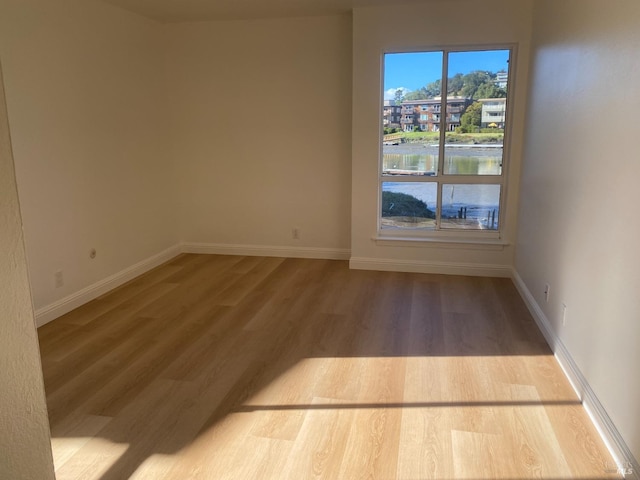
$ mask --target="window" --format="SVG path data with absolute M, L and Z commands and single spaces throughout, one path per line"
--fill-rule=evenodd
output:
M 429 124 L 421 124 L 421 135 L 405 133 L 399 143 L 383 145 L 379 182 L 380 188 L 379 230 L 386 236 L 455 236 L 481 235 L 490 238 L 499 238 L 505 186 L 504 161 L 505 136 L 508 132 L 506 103 L 511 81 L 508 74 L 512 52 L 510 48 L 492 49 L 457 49 L 384 54 L 384 91 L 393 91 L 404 86 L 405 102 L 428 102 L 430 106 Z M 405 132 L 412 132 L 413 128 L 405 128 Z

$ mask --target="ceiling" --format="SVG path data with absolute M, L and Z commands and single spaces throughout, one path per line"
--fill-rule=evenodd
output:
M 191 21 L 281 17 L 325 15 L 330 14 L 345 13 L 356 7 L 389 5 L 400 9 L 402 4 L 413 3 L 426 3 L 446 0 L 102 0 L 105 2 L 158 21 L 168 23 Z

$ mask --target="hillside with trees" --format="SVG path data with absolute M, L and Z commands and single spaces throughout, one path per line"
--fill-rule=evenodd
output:
M 483 98 L 504 98 L 508 95 L 506 89 L 496 86 L 497 73 L 477 70 L 466 74 L 458 73 L 452 77 L 449 77 L 447 83 L 447 96 L 459 96 L 476 100 Z M 438 79 L 414 91 L 409 92 L 403 95 L 403 90 L 396 91 L 395 98 L 396 102 L 432 99 L 441 96 L 442 82 Z

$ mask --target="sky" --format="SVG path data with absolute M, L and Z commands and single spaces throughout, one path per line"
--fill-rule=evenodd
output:
M 413 52 L 411 53 L 395 53 L 385 54 L 384 90 L 386 99 L 393 98 L 396 89 L 402 88 L 406 91 L 412 91 L 420 88 L 442 76 L 442 52 Z M 495 72 L 507 69 L 509 53 L 508 49 L 488 51 L 453 52 L 449 53 L 449 77 L 459 73 L 465 74 L 475 70 L 479 70 Z

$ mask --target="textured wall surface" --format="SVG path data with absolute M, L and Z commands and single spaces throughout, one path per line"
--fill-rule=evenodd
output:
M 0 344 L 0 479 L 13 480 L 32 479 L 43 480 L 54 479 L 53 464 L 49 437 L 49 427 L 46 409 L 40 360 L 28 280 L 21 221 L 9 135 L 1 70 L 0 73 L 0 253 Z
M 640 217 L 635 211 L 640 174 L 637 113 L 640 109 L 638 82 L 640 75 L 640 4 L 635 0 L 604 2 L 597 0 L 535 1 L 532 56 L 532 72 L 522 178 L 516 269 L 636 457 L 640 459 L 640 383 L 637 378 L 640 367 L 640 323 L 638 319 L 640 308 L 640 254 L 638 239 L 640 235 Z M 549 302 L 544 301 L 544 283 L 551 285 Z M 563 326 L 563 303 L 567 306 L 565 321 Z

